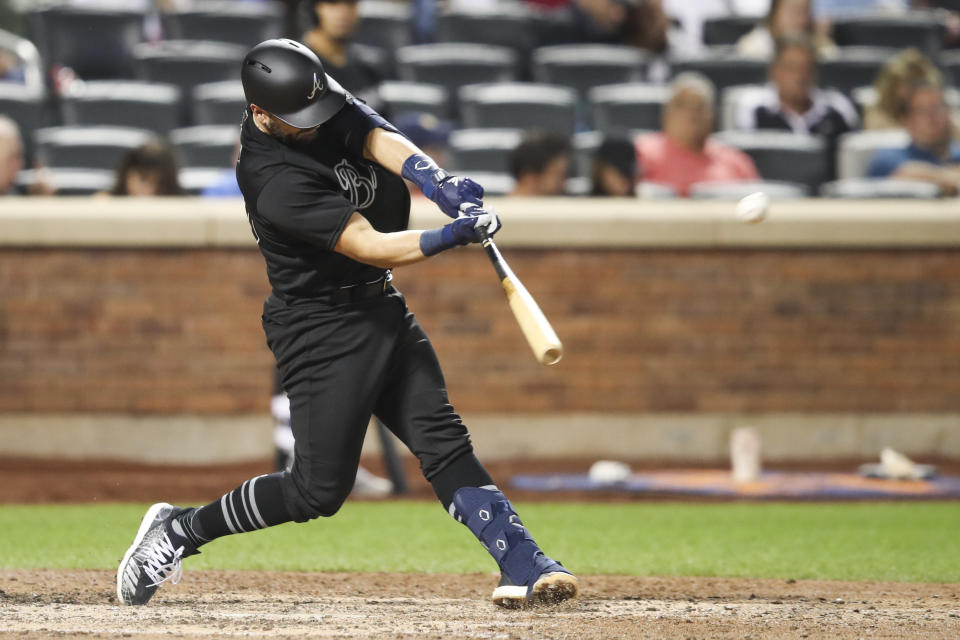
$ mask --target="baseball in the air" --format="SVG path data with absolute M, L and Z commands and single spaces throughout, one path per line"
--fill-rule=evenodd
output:
M 591 481 L 600 484 L 610 484 L 624 482 L 630 478 L 631 474 L 631 470 L 629 466 L 618 461 L 602 460 L 594 463 L 589 470 L 588 474 Z
M 736 207 L 736 216 L 739 221 L 746 223 L 758 223 L 764 220 L 767 216 L 769 209 L 769 197 L 763 192 L 756 192 L 746 196 L 739 201 Z

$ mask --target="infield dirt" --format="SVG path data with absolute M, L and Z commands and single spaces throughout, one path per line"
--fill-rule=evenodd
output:
M 496 575 L 454 575 L 187 571 L 181 585 L 163 587 L 148 606 L 135 608 L 116 605 L 112 571 L 0 570 L 0 638 L 233 638 L 505 638 L 600 639 L 623 638 L 751 638 L 756 640 L 779 638 L 918 638 L 955 639 L 960 636 L 960 584 L 867 583 L 693 578 L 647 578 L 608 576 L 582 576 L 582 595 L 578 600 L 555 608 L 526 611 L 504 611 L 488 602 Z

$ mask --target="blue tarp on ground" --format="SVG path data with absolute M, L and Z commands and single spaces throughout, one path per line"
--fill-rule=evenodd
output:
M 735 484 L 728 470 L 672 470 L 635 473 L 626 481 L 615 483 L 598 483 L 591 480 L 587 474 L 561 474 L 517 475 L 512 478 L 512 486 L 517 489 L 536 491 L 598 491 L 637 494 L 803 499 L 872 498 L 960 498 L 960 477 L 946 476 L 925 480 L 894 480 L 867 478 L 851 473 L 793 472 L 764 472 L 758 481 L 746 484 Z

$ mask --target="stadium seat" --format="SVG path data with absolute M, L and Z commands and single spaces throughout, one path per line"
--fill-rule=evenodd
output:
M 242 85 L 239 81 L 230 80 L 197 85 L 193 91 L 192 122 L 196 125 L 239 125 L 247 105 Z
M 952 84 L 956 87 L 960 86 L 960 50 L 953 50 L 942 53 L 939 60 L 939 65 L 946 75 L 945 81 Z
M 180 90 L 173 85 L 117 80 L 103 80 L 101 81 L 75 82 L 70 84 L 61 101 L 61 108 L 64 124 L 70 126 L 84 126 L 97 125 L 146 128 L 163 135 L 178 125 L 180 102 Z
M 672 77 L 687 71 L 698 72 L 709 78 L 714 85 L 719 99 L 724 89 L 732 86 L 754 84 L 764 84 L 767 79 L 767 62 L 751 58 L 747 58 L 720 52 L 710 56 L 709 52 L 703 57 L 679 60 L 672 65 Z
M 516 129 L 463 129 L 451 133 L 448 154 L 451 167 L 454 171 L 465 172 L 509 173 L 509 156 L 523 138 L 523 131 Z
M 663 200 L 677 198 L 677 192 L 672 186 L 665 184 L 645 181 L 638 184 L 636 188 L 636 195 L 642 199 L 657 200 Z
M 726 182 L 702 182 L 691 185 L 690 190 L 690 197 L 696 199 L 711 199 L 736 201 L 752 193 L 762 191 L 772 200 L 787 200 L 807 197 L 809 192 L 806 185 L 787 181 L 766 181 Z
M 465 128 L 497 128 L 544 129 L 572 135 L 575 128 L 576 106 L 576 94 L 571 88 L 527 83 L 504 83 L 500 84 L 472 85 L 463 87 L 460 91 L 461 120 Z
M 741 100 L 750 96 L 752 93 L 765 90 L 762 85 L 750 84 L 752 85 L 738 85 L 727 87 L 720 93 L 720 102 L 718 116 L 715 120 L 716 125 L 719 130 L 732 130 L 737 128 L 736 123 L 736 118 L 739 105 Z
M 392 55 L 382 48 L 364 44 L 353 44 L 351 48 L 351 53 L 359 61 L 371 67 L 380 74 L 381 78 L 388 79 L 394 79 L 396 75 L 395 62 Z
M 36 133 L 37 153 L 39 161 L 45 166 L 54 168 L 99 169 L 111 170 L 115 169 L 126 152 L 152 139 L 154 134 L 149 130 L 121 127 L 90 126 L 92 127 L 54 127 L 39 129 Z
M 669 97 L 669 89 L 662 85 L 634 83 L 602 86 L 589 90 L 593 127 L 606 134 L 616 134 L 623 135 L 632 130 L 639 129 L 660 129 L 663 106 Z
M 606 45 L 562 45 L 537 48 L 533 53 L 533 76 L 535 82 L 568 86 L 573 88 L 585 96 L 589 89 L 602 85 L 634 82 L 642 80 L 646 72 L 646 58 L 642 52 L 635 47 Z
M 42 96 L 35 91 L 22 85 L 17 85 L 10 83 L 2 86 L 0 93 L 0 114 L 4 114 L 16 122 L 20 130 L 24 145 L 24 154 L 29 167 L 35 153 L 35 131 L 45 124 L 43 118 L 44 102 Z
M 571 175 L 578 177 L 589 177 L 591 174 L 593 159 L 596 152 L 605 137 L 602 131 L 584 131 L 575 133 L 572 139 L 573 156 L 571 159 Z
M 143 70 L 145 77 L 152 82 L 164 82 L 178 85 L 187 95 L 194 86 L 205 83 L 239 78 L 241 69 L 240 62 L 248 49 L 244 46 L 210 41 L 196 41 L 172 40 L 158 43 L 145 43 L 138 46 L 135 55 Z
M 182 189 L 189 195 L 200 195 L 203 190 L 216 184 L 223 178 L 225 169 L 204 167 L 205 168 L 191 167 L 180 169 L 178 176 L 178 180 Z
M 887 47 L 898 49 L 909 47 L 918 48 L 935 60 L 941 51 L 945 30 L 940 20 L 934 13 L 921 11 L 912 11 L 890 15 L 865 15 L 835 20 L 833 29 L 834 39 L 839 46 L 864 46 Z
M 431 114 L 440 119 L 447 119 L 451 117 L 450 93 L 445 87 L 438 85 L 396 81 L 387 81 L 380 85 L 380 97 L 383 101 L 389 114 L 394 117 L 398 114 L 411 112 Z
M 820 185 L 831 178 L 831 168 L 833 164 L 828 156 L 828 149 L 825 140 L 812 136 L 799 136 L 788 132 L 772 131 L 723 131 L 714 135 L 715 139 L 740 149 L 751 156 L 763 180 L 768 181 L 781 181 L 804 184 L 811 192 L 816 192 Z
M 878 47 L 843 47 L 836 58 L 820 60 L 817 67 L 818 71 L 818 86 L 825 88 L 833 88 L 849 96 L 856 88 L 873 82 L 877 74 L 885 62 L 896 54 L 896 50 Z
M 408 3 L 402 3 L 379 0 L 366 0 L 358 5 L 360 19 L 358 27 L 353 38 L 354 42 L 380 48 L 389 51 L 394 51 L 413 42 L 412 35 L 412 13 Z
M 55 66 L 69 67 L 82 79 L 94 79 L 135 78 L 137 69 L 132 56 L 136 45 L 143 40 L 145 14 L 141 11 L 136 11 L 94 6 L 76 7 L 61 4 L 33 11 L 28 14 L 28 23 L 31 38 L 38 47 L 47 70 Z
M 229 168 L 234 166 L 234 158 L 236 146 L 239 140 L 240 131 L 238 127 L 225 125 L 220 126 L 209 125 L 183 128 L 172 131 L 169 137 L 170 141 L 176 152 L 181 167 L 220 168 Z
M 247 50 L 246 46 L 208 41 L 194 41 L 172 40 L 158 43 L 145 43 L 137 46 L 135 55 L 145 78 L 152 82 L 176 84 L 181 90 L 183 96 L 190 96 L 195 86 L 211 82 L 240 79 L 241 61 Z M 183 100 L 182 105 L 181 121 L 185 123 L 190 122 L 190 100 Z
M 913 198 L 924 199 L 931 199 L 939 197 L 939 190 L 937 186 L 931 183 L 909 180 L 887 179 L 862 179 L 856 178 L 828 182 L 821 186 L 820 195 L 830 198 L 859 199 L 881 199 L 898 198 L 909 199 Z
M 485 196 L 500 196 L 509 194 L 513 189 L 515 185 L 515 181 L 509 174 L 505 173 L 472 172 L 469 177 L 484 187 Z
M 717 18 L 705 19 L 703 26 L 702 40 L 706 46 L 728 45 L 736 44 L 739 39 L 751 31 L 762 19 L 757 17 L 739 16 L 727 16 Z
M 491 10 L 484 10 L 479 8 L 462 11 L 446 11 L 437 17 L 436 38 L 438 42 L 449 42 L 456 43 L 465 42 L 508 47 L 518 53 L 525 62 L 530 53 L 539 43 L 546 26 L 546 21 L 520 3 L 503 3 Z
M 45 75 L 39 52 L 34 43 L 13 33 L 0 29 L 0 49 L 15 59 L 16 66 L 22 70 L 23 80 L 22 84 L 26 91 L 31 91 L 39 95 L 45 94 L 46 90 Z M 5 87 L 5 84 L 0 84 L 0 87 Z
M 474 83 L 508 82 L 515 78 L 517 61 L 515 53 L 507 48 L 462 43 L 458 44 L 440 44 L 414 45 L 404 47 L 396 51 L 399 78 L 409 82 L 427 83 L 441 85 L 453 93 L 464 85 Z
M 226 42 L 238 44 L 248 48 L 264 40 L 284 36 L 281 6 L 277 3 L 240 2 L 226 0 L 208 1 L 181 10 L 163 13 L 169 38 L 184 40 L 202 40 Z
M 58 196 L 87 195 L 111 190 L 115 180 L 115 171 L 111 169 L 74 169 L 70 168 L 58 169 L 43 169 L 42 175 L 38 170 L 31 169 L 20 171 L 16 178 L 16 184 L 23 189 L 27 189 L 37 181 L 41 179 L 52 186 Z
M 838 178 L 842 180 L 848 179 L 863 178 L 866 174 L 870 162 L 873 156 L 878 150 L 890 148 L 901 148 L 907 146 L 910 141 L 909 135 L 905 130 L 882 130 L 862 131 L 846 133 L 839 138 L 837 157 Z

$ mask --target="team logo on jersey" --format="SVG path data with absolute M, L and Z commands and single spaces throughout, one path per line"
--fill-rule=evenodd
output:
M 321 77 L 320 79 L 315 71 L 313 77 L 313 87 L 311 92 L 308 96 L 308 100 L 312 100 L 318 92 L 323 92 L 323 83 Z
M 360 210 L 365 209 L 374 203 L 376 193 L 377 181 L 375 171 L 368 165 L 362 165 L 365 175 L 344 158 L 333 168 L 342 189 L 346 192 L 349 199 Z

